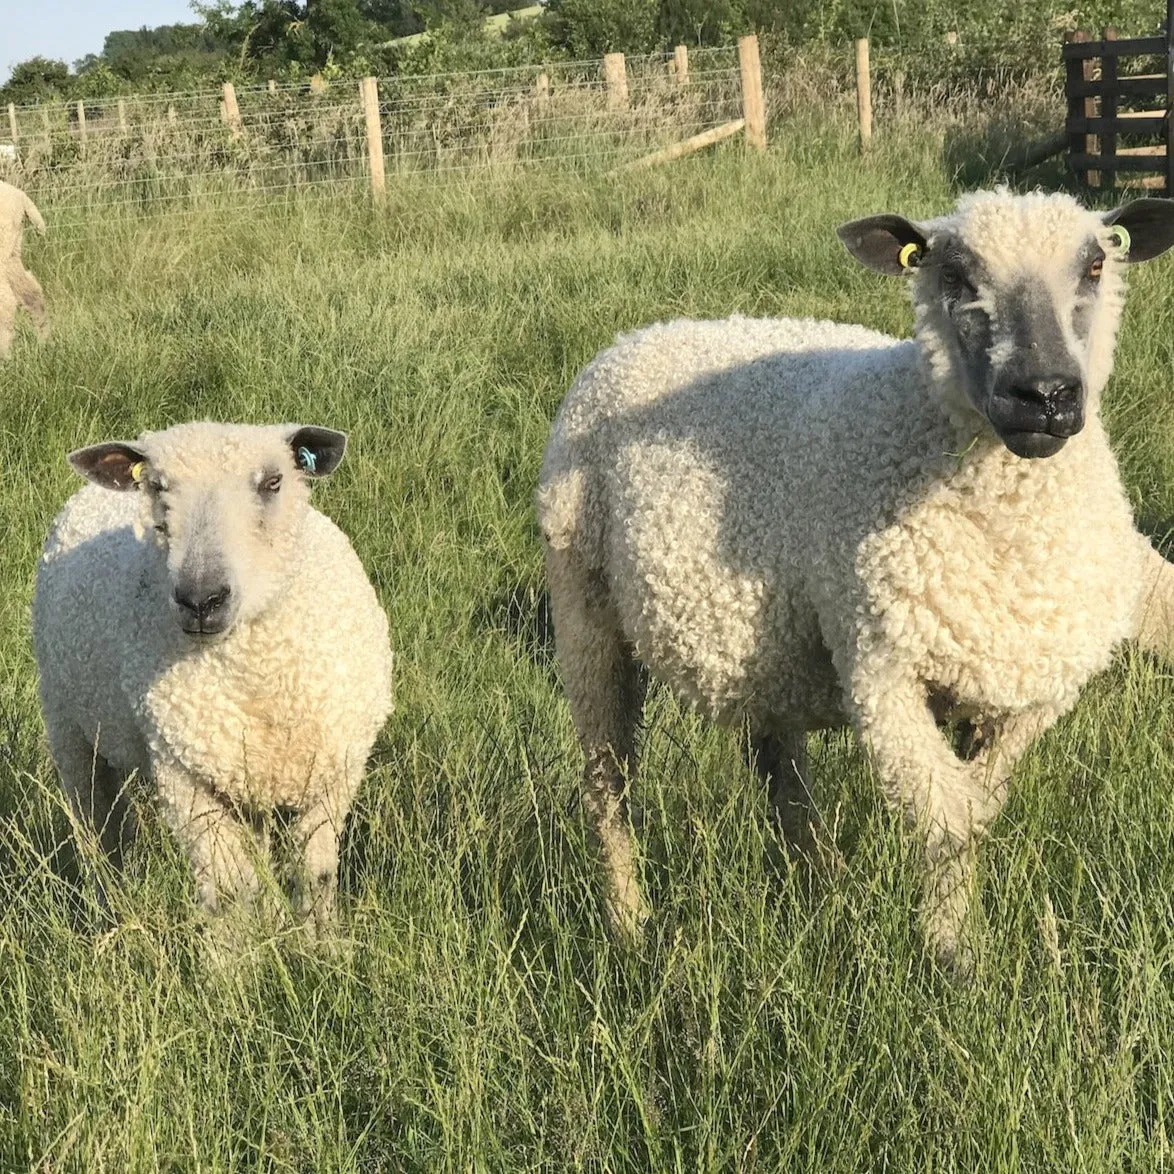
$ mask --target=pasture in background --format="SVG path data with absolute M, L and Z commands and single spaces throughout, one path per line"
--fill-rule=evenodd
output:
M 950 986 L 927 959 L 913 918 L 921 876 L 918 853 L 884 812 L 863 756 L 847 736 L 812 739 L 816 795 L 843 859 L 818 881 L 776 866 L 761 787 L 742 763 L 738 735 L 713 730 L 655 690 L 637 794 L 654 920 L 642 952 L 617 950 L 605 930 L 600 877 L 575 800 L 580 762 L 552 658 L 531 497 L 550 420 L 575 372 L 622 329 L 675 315 L 814 315 L 909 333 L 904 287 L 860 270 L 834 239 L 836 224 L 874 211 L 935 215 L 965 187 L 997 178 L 1009 147 L 1064 115 L 1059 90 L 1046 81 L 949 91 L 892 85 L 877 54 L 873 150 L 860 157 L 850 55 L 785 72 L 765 61 L 770 149 L 756 153 L 733 141 L 665 168 L 608 177 L 606 166 L 497 167 L 395 178 L 377 209 L 359 172 L 334 185 L 266 194 L 193 178 L 194 197 L 121 211 L 67 202 L 68 167 L 45 185 L 49 238 L 25 243 L 54 311 L 54 338 L 39 347 L 26 331 L 0 376 L 0 894 L 0 1168 L 18 1170 L 720 1170 L 1159 1171 L 1171 1168 L 1174 926 L 1174 710 L 1169 679 L 1129 651 L 1017 770 L 1012 801 L 981 850 L 983 917 L 973 987 Z M 79 445 L 195 417 L 316 422 L 350 431 L 348 458 L 315 499 L 350 535 L 392 618 L 397 702 L 343 844 L 344 936 L 332 955 L 257 923 L 235 968 L 209 969 L 185 860 L 151 812 L 109 926 L 83 883 L 38 714 L 27 618 L 37 553 L 52 516 L 76 484 L 63 455 Z M 1170 259 L 1135 273 L 1105 413 L 1142 525 L 1161 536 L 1174 512 Z

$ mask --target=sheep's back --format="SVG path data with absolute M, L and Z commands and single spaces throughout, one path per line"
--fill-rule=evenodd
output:
M 870 475 L 845 469 L 845 455 L 875 445 L 879 418 L 881 442 L 907 448 L 913 424 L 904 402 L 915 397 L 917 378 L 915 348 L 861 327 L 806 320 L 732 320 L 721 322 L 674 322 L 623 337 L 584 372 L 562 406 L 547 452 L 538 496 L 540 523 L 552 547 L 573 549 L 590 568 L 604 572 L 628 637 L 645 663 L 718 719 L 732 720 L 749 707 L 767 713 L 805 713 L 811 725 L 837 721 L 839 692 L 807 591 L 811 568 L 821 558 L 814 532 L 824 528 L 841 504 L 840 480 Z M 882 479 L 900 476 L 901 459 L 873 452 L 869 460 Z

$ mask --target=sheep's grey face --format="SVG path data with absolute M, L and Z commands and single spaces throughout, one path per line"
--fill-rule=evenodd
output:
M 307 479 L 330 474 L 345 452 L 345 434 L 322 428 L 287 426 L 240 426 L 195 422 L 148 434 L 133 443 L 110 442 L 77 451 L 68 458 L 76 471 L 106 489 L 141 493 L 143 526 L 165 559 L 167 605 L 181 629 L 195 639 L 213 639 L 262 614 L 280 594 L 291 570 L 299 566 L 301 533 L 309 496 Z
M 1089 335 L 1099 296 L 1105 252 L 1094 234 L 1075 242 L 1068 256 L 1050 256 L 1034 267 L 1027 263 L 1012 274 L 995 275 L 979 255 L 954 236 L 944 234 L 933 238 L 922 266 L 920 296 L 937 304 L 937 333 L 955 353 L 957 370 L 969 401 L 987 420 L 1008 449 L 1022 457 L 1051 457 L 1084 426 Z
M 970 406 L 983 416 L 1009 450 L 1025 458 L 1053 456 L 1081 428 L 1110 372 L 1123 291 L 1122 267 L 1150 260 L 1174 246 L 1174 201 L 1142 198 L 1102 214 L 1084 209 L 1069 195 L 1040 192 L 1019 195 L 1001 189 L 964 195 L 954 212 L 939 220 L 917 223 L 890 212 L 845 223 L 836 231 L 851 255 L 874 271 L 893 276 L 916 274 L 913 289 L 918 335 L 935 376 L 934 387 L 954 407 Z

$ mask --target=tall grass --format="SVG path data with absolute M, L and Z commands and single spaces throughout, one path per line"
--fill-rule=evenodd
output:
M 41 348 L 26 334 L 0 380 L 0 1152 L 0 1170 L 595 1171 L 1158 1171 L 1171 1168 L 1174 922 L 1174 709 L 1166 670 L 1128 651 L 1017 771 L 1013 801 L 982 849 L 983 894 L 974 985 L 952 986 L 926 957 L 911 914 L 920 884 L 916 850 L 884 809 L 861 753 L 844 734 L 813 739 L 815 793 L 843 856 L 826 878 L 770 868 L 763 794 L 742 764 L 737 735 L 707 728 L 661 691 L 653 692 L 639 788 L 647 887 L 656 909 L 646 944 L 628 953 L 608 940 L 599 883 L 575 798 L 579 760 L 549 646 L 531 495 L 550 418 L 576 370 L 621 329 L 673 315 L 798 314 L 854 320 L 905 334 L 911 319 L 901 288 L 853 267 L 832 233 L 837 222 L 878 209 L 927 216 L 955 198 L 955 173 L 940 133 L 892 137 L 863 162 L 834 118 L 821 129 L 796 123 L 763 158 L 732 149 L 624 180 L 539 174 L 396 186 L 386 207 L 306 197 L 238 210 L 213 204 L 140 221 L 94 218 L 83 235 L 28 245 L 55 312 L 55 336 Z M 346 836 L 339 948 L 324 952 L 263 918 L 246 930 L 235 962 L 210 962 L 184 861 L 144 797 L 144 833 L 107 923 L 82 882 L 39 721 L 27 616 L 39 542 L 74 482 L 62 458 L 68 448 L 194 417 L 322 422 L 351 432 L 349 457 L 316 499 L 351 535 L 393 621 L 398 700 Z M 1106 412 L 1139 513 L 1155 531 L 1174 510 L 1170 261 L 1137 268 Z

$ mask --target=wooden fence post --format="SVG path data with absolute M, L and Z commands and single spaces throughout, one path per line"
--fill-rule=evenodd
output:
M 1093 58 L 1085 58 L 1082 62 L 1082 76 L 1084 81 L 1090 82 L 1095 80 L 1095 63 Z M 1095 118 L 1097 114 L 1097 99 L 1091 95 L 1084 98 L 1084 117 L 1089 118 Z M 1099 136 L 1087 135 L 1085 141 L 1086 153 L 1097 156 L 1100 152 Z M 1101 174 L 1099 170 L 1090 170 L 1087 175 L 1087 181 L 1090 186 L 1096 188 L 1101 186 Z M 1077 39 L 1085 41 L 1091 41 L 1091 33 L 1077 34 Z
M 385 176 L 381 124 L 379 110 L 377 80 L 373 75 L 360 80 L 360 98 L 365 117 L 369 175 L 371 189 L 376 202 L 383 200 L 385 193 Z
M 688 85 L 688 50 L 686 45 L 680 44 L 675 47 L 674 52 L 675 80 L 680 85 Z
M 316 73 L 310 77 L 309 87 L 312 94 L 320 94 L 324 92 L 325 84 L 323 77 L 320 73 Z
M 223 85 L 223 103 L 225 120 L 230 129 L 234 139 L 242 136 L 243 129 L 233 83 L 226 81 Z
M 13 144 L 17 143 L 19 138 L 17 117 L 14 103 L 8 103 L 8 115 L 11 139 Z
M 174 104 L 168 104 L 167 117 L 169 123 L 176 123 L 178 119 L 177 113 Z
M 604 69 L 607 91 L 607 105 L 609 110 L 617 110 L 626 109 L 628 105 L 628 94 L 625 59 L 623 53 L 609 53 L 604 56 Z
M 1118 59 L 1115 54 L 1107 53 L 1102 56 L 1101 78 L 1103 86 L 1098 115 L 1105 120 L 1115 120 L 1117 116 L 1117 91 Z M 1100 141 L 1101 154 L 1111 160 L 1116 155 L 1116 132 L 1111 123 L 1106 126 Z M 1111 188 L 1115 186 L 1116 173 L 1110 165 L 1100 176 L 1104 186 Z M 1108 42 L 1117 40 L 1117 30 L 1111 26 L 1105 26 L 1102 31 L 1103 40 Z
M 125 134 L 128 129 L 125 100 L 119 98 L 117 104 L 118 120 L 120 133 Z
M 267 84 L 268 94 L 275 94 L 277 90 L 277 85 L 275 79 L 269 79 Z
M 81 153 L 85 155 L 87 137 L 86 122 L 84 103 L 82 100 L 78 100 L 76 107 L 81 149 Z
M 47 105 L 42 105 L 41 108 L 42 121 L 45 138 L 45 146 L 47 150 L 51 149 L 52 141 L 51 127 L 49 111 Z
M 855 62 L 858 120 L 859 124 L 859 145 L 862 152 L 870 149 L 872 138 L 872 110 L 869 53 L 869 42 L 866 37 L 855 40 Z
M 1092 79 L 1092 59 L 1069 58 L 1066 63 L 1066 87 L 1069 93 L 1081 83 Z M 1071 97 L 1068 103 L 1068 116 L 1072 118 L 1086 118 L 1095 116 L 1095 100 L 1090 97 Z M 1083 133 L 1069 135 L 1069 155 L 1091 155 L 1096 153 L 1096 143 L 1093 137 Z M 1065 37 L 1068 42 L 1083 43 L 1090 41 L 1090 34 L 1084 30 L 1077 30 Z M 1085 170 L 1083 180 L 1091 186 L 1099 186 L 1099 173 Z
M 756 149 L 765 149 L 766 143 L 765 109 L 763 96 L 759 48 L 756 34 L 740 37 L 738 44 L 743 111 L 747 144 Z
M 544 114 L 549 111 L 550 103 L 550 81 L 548 73 L 543 71 L 536 80 L 535 87 L 537 108 L 539 113 Z

